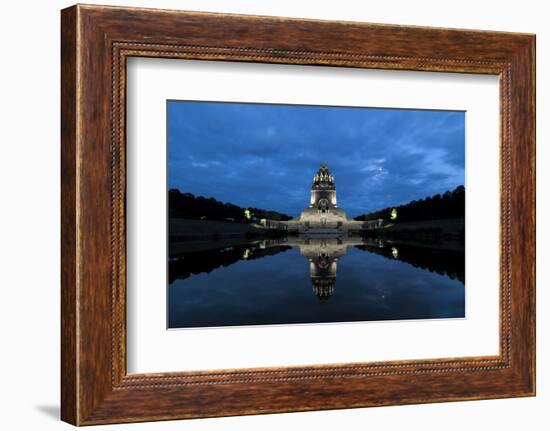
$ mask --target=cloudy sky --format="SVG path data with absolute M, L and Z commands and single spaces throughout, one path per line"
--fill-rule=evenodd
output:
M 280 211 L 296 217 L 307 205 L 312 178 L 322 163 L 326 164 L 335 178 L 338 203 L 350 217 L 443 192 L 464 183 L 465 112 L 254 104 L 168 101 L 168 187 L 240 205 Z

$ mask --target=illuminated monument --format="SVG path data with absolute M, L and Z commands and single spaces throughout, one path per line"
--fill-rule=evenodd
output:
M 361 229 L 361 223 L 353 220 L 348 220 L 346 212 L 337 206 L 336 189 L 334 178 L 326 165 L 321 165 L 318 171 L 313 178 L 313 182 L 311 189 L 310 201 L 308 207 L 303 210 L 299 217 L 287 222 L 290 229 L 297 229 L 303 233 L 320 233 L 324 234 L 339 233 L 352 229 Z
M 340 229 L 347 221 L 347 217 L 345 212 L 337 206 L 336 189 L 334 179 L 329 170 L 325 165 L 321 165 L 318 172 L 314 175 L 309 206 L 301 214 L 299 218 L 304 230 L 327 229 Z
M 348 219 L 344 210 L 337 206 L 336 189 L 334 178 L 326 165 L 321 165 L 318 171 L 313 178 L 309 203 L 308 207 L 303 210 L 299 216 L 288 221 L 280 221 L 261 219 L 261 225 L 268 228 L 288 230 L 290 232 L 298 232 L 301 234 L 314 234 L 335 235 L 346 234 L 352 231 L 359 232 L 364 229 L 369 229 L 381 227 L 383 222 L 382 219 L 371 221 L 357 221 L 352 219 Z

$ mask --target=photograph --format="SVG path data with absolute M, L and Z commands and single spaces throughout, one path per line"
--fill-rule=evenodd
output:
M 444 7 L 435 0 L 379 2 L 219 1 L 108 0 L 102 4 L 32 1 L 3 3 L 1 32 L 7 49 L 2 69 L 2 206 L 2 313 L 2 398 L 6 401 L 0 424 L 4 430 L 66 431 L 72 427 L 99 426 L 92 431 L 188 431 L 373 430 L 472 431 L 486 424 L 499 431 L 542 430 L 550 424 L 550 353 L 549 284 L 550 230 L 543 225 L 550 216 L 549 165 L 550 112 L 550 60 L 550 27 L 545 2 L 466 1 Z
M 327 106 L 180 100 L 167 100 L 167 244 L 168 252 L 167 329 L 219 327 L 465 318 L 465 111 L 339 106 Z

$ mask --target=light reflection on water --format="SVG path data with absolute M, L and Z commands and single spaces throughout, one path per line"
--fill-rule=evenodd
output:
M 453 251 L 344 236 L 300 236 L 280 240 L 257 240 L 242 244 L 224 245 L 215 242 L 171 257 L 169 265 L 168 311 L 170 328 L 307 323 L 444 318 L 464 318 L 465 303 L 464 270 L 464 251 Z

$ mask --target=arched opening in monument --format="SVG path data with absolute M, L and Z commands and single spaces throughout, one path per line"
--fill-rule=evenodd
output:
M 323 214 L 327 212 L 329 207 L 329 202 L 327 199 L 323 198 L 318 201 L 318 210 Z

